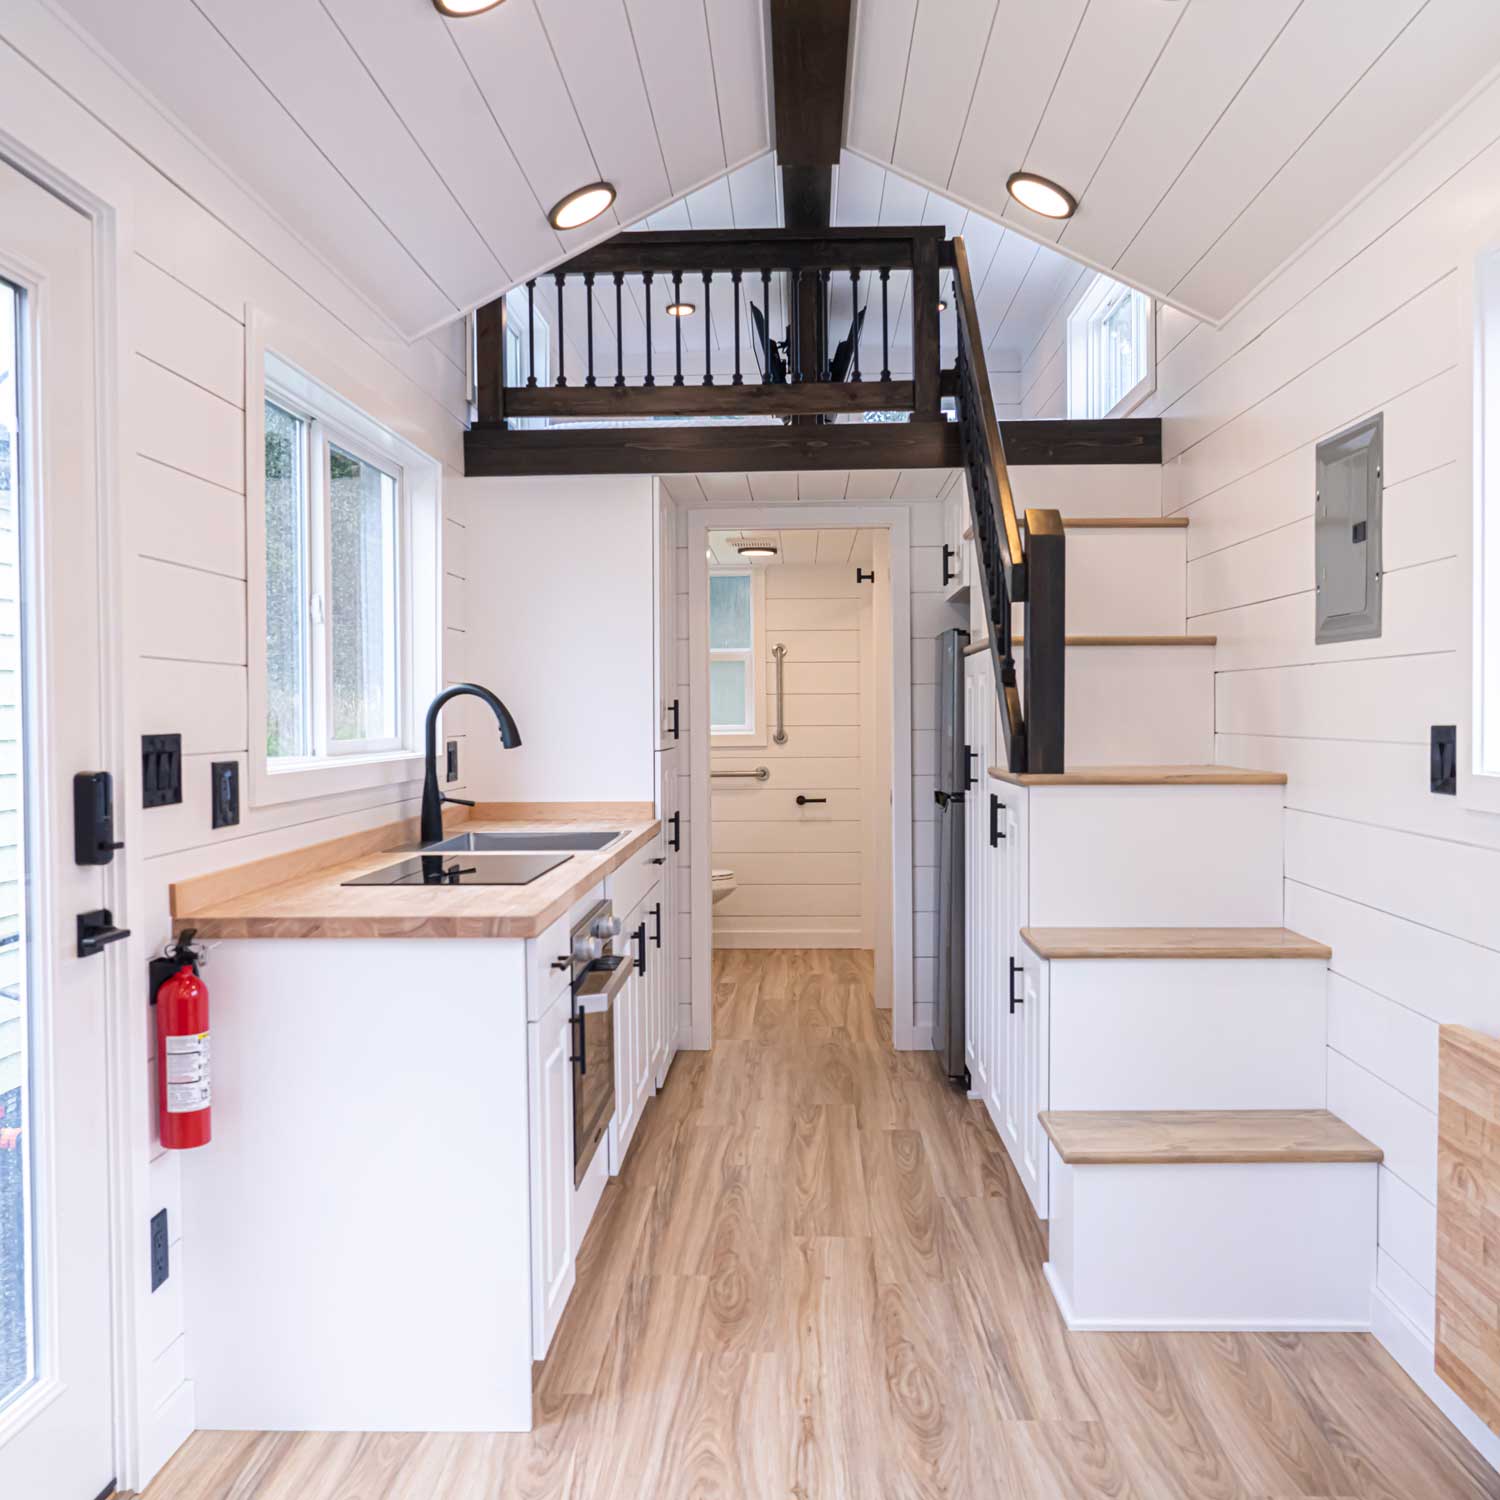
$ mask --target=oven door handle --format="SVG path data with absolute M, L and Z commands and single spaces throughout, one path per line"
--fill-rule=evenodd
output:
M 578 1008 L 570 1019 L 571 1026 L 575 1028 L 574 1037 L 575 1052 L 568 1061 L 577 1065 L 580 1076 L 587 1073 L 586 1048 L 586 1011 Z
M 617 996 L 626 983 L 634 967 L 633 960 L 623 958 L 612 970 L 606 984 L 599 990 L 579 993 L 574 996 L 575 1014 L 605 1014 L 610 1011 Z

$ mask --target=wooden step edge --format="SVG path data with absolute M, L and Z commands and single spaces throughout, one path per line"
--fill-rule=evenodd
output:
M 1190 519 L 1184 516 L 1154 517 L 1111 516 L 1105 517 L 1073 517 L 1064 516 L 1062 520 L 1064 529 L 1187 529 Z M 972 524 L 962 532 L 963 540 L 971 541 L 975 538 Z
M 1287 773 L 1214 765 L 1195 765 L 1160 766 L 1140 765 L 1109 766 L 1099 765 L 1080 767 L 1058 773 L 1037 773 L 1015 772 L 999 766 L 988 767 L 988 774 L 993 779 L 1015 785 L 1031 787 L 1070 786 L 1284 786 L 1287 782 Z
M 1320 1163 L 1380 1163 L 1383 1151 L 1327 1110 L 1260 1111 L 1043 1111 L 1038 1118 L 1063 1162 L 1076 1166 L 1195 1164 Z
M 1043 928 L 1023 927 L 1020 936 L 1039 957 L 1050 960 L 1133 959 L 1332 959 L 1331 947 L 1281 927 L 1204 927 L 1065 927 Z
M 1215 647 L 1217 642 L 1217 635 L 1070 635 L 1065 638 L 1066 647 L 1083 647 Z M 964 648 L 964 655 L 971 655 L 988 649 L 989 637 L 981 637 Z M 1016 634 L 1012 636 L 1013 646 L 1024 646 L 1024 634 Z

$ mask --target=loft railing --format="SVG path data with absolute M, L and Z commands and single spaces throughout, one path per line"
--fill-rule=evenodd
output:
M 910 412 L 915 419 L 940 419 L 939 276 L 944 242 L 939 227 L 918 226 L 813 233 L 733 231 L 623 233 L 526 284 L 509 372 L 505 358 L 504 303 L 493 303 L 479 313 L 480 417 L 489 425 L 523 419 L 566 421 L 759 415 L 774 418 L 827 419 L 843 414 Z M 692 306 L 690 316 L 670 316 L 669 307 Z M 910 370 L 893 376 L 893 352 Z M 544 321 L 548 334 L 539 349 L 537 330 Z
M 471 472 L 498 473 L 513 455 L 527 472 L 570 473 L 586 460 L 592 472 L 690 472 L 696 468 L 919 467 L 963 462 L 1009 769 L 1056 773 L 1063 769 L 1065 548 L 1060 515 L 1047 509 L 1017 514 L 990 386 L 972 280 L 962 239 L 944 240 L 940 227 L 916 226 L 817 231 L 623 232 L 513 292 L 518 316 L 508 329 L 505 298 L 478 313 L 478 421 L 465 442 Z M 943 369 L 939 305 L 943 272 L 950 272 L 957 348 L 954 368 Z M 516 431 L 540 423 L 555 425 L 647 422 L 651 434 L 584 430 Z M 771 418 L 771 428 L 720 424 L 716 431 L 671 426 L 671 419 Z M 858 418 L 906 414 L 901 426 L 865 425 Z M 1012 639 L 1012 605 L 1023 607 L 1023 639 Z M 958 423 L 945 420 L 943 398 L 953 397 Z M 690 304 L 692 317 L 669 317 L 668 306 Z M 1023 672 L 1017 673 L 1015 645 L 1023 645 Z
M 963 239 L 952 241 L 958 332 L 955 399 L 991 656 L 1000 703 L 1000 721 L 1010 771 L 1054 774 L 1063 771 L 1066 557 L 1062 518 L 1056 510 L 1027 509 L 1023 522 L 1017 512 L 991 391 L 973 285 Z M 1023 607 L 1023 675 L 1018 685 L 1013 638 L 1013 607 L 1017 603 Z

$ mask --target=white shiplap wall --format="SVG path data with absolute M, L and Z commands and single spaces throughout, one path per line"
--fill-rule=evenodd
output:
M 145 960 L 169 935 L 168 886 L 174 880 L 390 820 L 413 810 L 395 789 L 259 810 L 243 806 L 240 826 L 210 829 L 209 764 L 227 758 L 244 763 L 252 728 L 247 722 L 244 351 L 246 304 L 253 304 L 326 355 L 328 372 L 351 372 L 345 394 L 451 468 L 460 465 L 465 382 L 461 346 L 446 336 L 407 347 L 366 304 L 136 94 L 42 6 L 20 0 L 6 9 L 6 46 L 0 49 L 0 131 L 56 168 L 117 213 L 119 387 L 118 468 L 108 479 L 125 535 L 127 747 L 148 731 L 183 734 L 185 799 L 180 806 L 141 811 L 139 762 L 120 768 L 130 906 L 122 918 L 136 933 L 126 971 L 140 976 L 131 1028 L 141 1058 L 140 1127 L 132 1169 L 147 1191 L 139 1232 L 144 1247 L 148 1215 L 166 1206 L 173 1235 L 171 1279 L 153 1295 L 139 1261 L 142 1407 L 135 1425 L 142 1468 L 130 1478 L 143 1483 L 193 1427 L 190 1343 L 183 1317 L 183 1291 L 191 1267 L 191 1231 L 184 1226 L 178 1160 L 160 1151 L 151 1110 Z M 445 605 L 462 624 L 461 563 L 444 585 Z M 461 556 L 461 517 L 448 524 L 448 556 Z
M 765 632 L 768 741 L 763 748 L 712 751 L 712 770 L 770 769 L 770 783 L 721 779 L 713 782 L 712 867 L 733 869 L 738 889 L 713 910 L 715 946 L 868 948 L 863 882 L 869 877 L 868 822 L 876 768 L 864 754 L 864 733 L 874 706 L 863 694 L 862 641 L 869 642 L 873 601 L 871 584 L 857 582 L 849 552 L 857 532 L 781 532 L 787 560 L 765 567 Z M 785 643 L 785 746 L 769 739 L 775 711 L 773 648 Z M 788 538 L 800 537 L 810 544 L 810 556 L 842 551 L 841 563 L 791 563 Z M 798 792 L 829 798 L 829 806 L 798 812 L 793 799 Z
M 1328 1065 L 1329 1106 L 1382 1147 L 1377 1326 L 1391 1350 L 1462 1421 L 1465 1413 L 1432 1373 L 1435 1264 L 1437 1026 L 1455 1021 L 1500 1034 L 1500 820 L 1428 791 L 1428 727 L 1462 719 L 1467 690 L 1459 655 L 1467 630 L 1460 556 L 1472 499 L 1462 426 L 1467 414 L 1462 368 L 1470 349 L 1458 264 L 1488 222 L 1500 225 L 1500 85 L 1489 86 L 1219 329 L 1164 308 L 1159 318 L 1158 391 L 1141 413 L 1164 417 L 1165 513 L 1188 516 L 1188 630 L 1217 634 L 1217 757 L 1225 763 L 1287 770 L 1285 921 L 1332 946 Z M 1380 638 L 1332 646 L 1314 645 L 1314 444 L 1374 411 L 1385 412 L 1384 630 Z M 1058 345 L 1033 362 L 1062 364 Z M 1464 1429 L 1482 1443 L 1486 1437 L 1470 1419 Z

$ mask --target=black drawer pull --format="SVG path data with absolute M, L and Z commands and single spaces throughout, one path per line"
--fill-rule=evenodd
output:
M 796 797 L 796 805 L 803 806 L 814 804 L 826 804 L 828 800 L 826 797 L 810 797 L 800 794 Z
M 975 764 L 977 760 L 977 752 L 971 747 L 965 745 L 966 775 L 966 790 L 971 789 L 978 784 L 975 772 Z
M 681 812 L 674 812 L 668 819 L 672 832 L 668 842 L 669 847 L 675 852 L 680 852 L 681 844 Z
M 659 949 L 662 944 L 662 906 L 659 901 L 654 907 L 653 912 L 655 924 L 654 945 Z
M 638 945 L 635 963 L 638 974 L 645 976 L 646 971 L 646 949 L 647 939 L 646 924 L 644 919 L 632 935 L 632 941 Z
M 680 739 L 680 699 L 674 699 L 670 705 L 671 722 L 670 733 L 674 740 Z
M 999 814 L 1006 807 L 999 799 L 997 795 L 992 793 L 990 797 L 990 816 L 989 839 L 990 847 L 998 847 L 999 842 L 1007 836 L 1000 826 Z
M 1024 995 L 1018 997 L 1015 992 L 1015 980 L 1018 973 L 1024 972 L 1023 966 L 1017 964 L 1014 958 L 1009 958 L 1010 973 L 1009 996 L 1009 1012 L 1013 1014 L 1017 1006 L 1024 1003 Z

